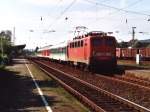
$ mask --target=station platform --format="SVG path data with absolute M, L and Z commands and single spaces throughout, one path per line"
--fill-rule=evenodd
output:
M 28 61 L 24 59 L 14 59 L 12 65 L 8 66 L 4 69 L 0 69 L 0 97 L 0 112 L 82 112 L 86 112 L 89 110 L 81 104 L 73 97 L 60 86 L 57 82 L 53 80 L 40 70 L 34 65 Z
M 38 94 L 36 90 L 35 90 L 36 88 L 28 71 L 26 67 L 25 68 L 25 63 L 24 59 L 14 59 L 13 62 L 14 62 L 11 66 L 7 66 L 6 69 L 1 69 L 0 72 L 0 90 L 1 88 L 0 97 L 0 111 L 3 112 L 24 112 L 29 111 L 42 112 L 46 112 L 46 111 L 45 107 L 44 107 L 41 99 Z

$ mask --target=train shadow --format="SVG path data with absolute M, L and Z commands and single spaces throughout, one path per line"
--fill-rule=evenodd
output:
M 110 67 L 109 69 L 107 68 L 100 69 L 95 71 L 94 73 L 99 74 L 110 76 L 114 76 L 114 74 L 116 74 L 121 75 L 125 73 L 125 69 L 123 67 L 117 66 L 118 67 L 111 69 Z
M 125 65 L 118 65 L 116 69 L 113 73 L 114 74 L 121 75 L 123 75 L 127 72 L 125 71 L 132 70 L 150 70 L 150 68 L 147 68 L 139 65 L 139 66 Z
M 39 111 L 38 109 L 41 107 L 45 108 L 43 103 L 41 100 L 41 98 L 37 92 L 35 92 L 35 88 L 36 88 L 33 82 L 31 77 L 27 76 L 26 74 L 20 75 L 20 72 L 8 71 L 10 70 L 4 69 L 0 69 L 0 86 L 1 90 L 0 95 L 0 110 L 3 112 L 8 112 L 29 111 L 28 109 L 30 109 L 30 111 Z M 55 97 L 56 96 L 45 96 L 48 101 L 49 105 L 51 106 L 58 102 Z M 43 82 L 45 81 L 39 83 L 42 83 L 42 85 L 47 87 L 47 82 Z M 52 84 L 52 87 L 56 87 L 51 82 L 48 82 L 48 85 L 50 85 Z
M 119 68 L 126 70 L 146 70 L 150 69 L 150 68 L 141 66 L 136 66 L 124 65 L 118 65 Z

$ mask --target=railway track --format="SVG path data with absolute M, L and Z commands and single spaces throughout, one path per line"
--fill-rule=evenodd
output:
M 112 93 L 122 97 L 136 103 L 145 107 L 149 109 L 150 109 L 150 90 L 149 88 L 132 82 L 132 83 L 127 81 L 118 79 L 113 77 L 110 77 L 98 74 L 92 74 L 88 72 L 84 72 L 78 69 L 73 69 L 75 68 L 70 67 L 60 64 L 56 63 L 52 63 L 49 61 L 42 61 L 45 63 L 49 66 L 52 66 L 61 70 L 72 75 L 73 76 L 85 81 L 91 84 L 108 91 Z
M 115 78 L 125 81 L 135 84 L 136 84 L 144 88 L 150 89 L 150 81 L 139 78 L 131 76 L 127 76 L 125 75 L 123 76 L 115 75 Z
M 36 62 L 40 68 L 56 80 L 60 83 L 69 91 L 73 94 L 82 102 L 88 106 L 95 112 L 150 112 L 150 110 L 146 108 L 134 103 L 119 96 L 107 91 L 89 83 L 86 81 L 80 79 L 71 75 L 65 73 L 61 71 L 51 67 L 45 63 L 37 60 L 34 60 L 35 64 Z

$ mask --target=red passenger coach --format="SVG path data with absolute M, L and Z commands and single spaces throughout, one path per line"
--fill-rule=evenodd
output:
M 50 54 L 50 50 L 43 50 L 42 53 L 43 56 L 49 56 Z
M 95 32 L 91 32 L 85 35 L 74 38 L 72 42 L 71 40 L 68 44 L 68 59 L 70 62 L 80 66 L 86 66 L 93 70 L 94 69 L 112 68 L 112 69 L 116 67 L 116 41 L 114 37 L 112 36 L 107 36 L 106 33 L 102 32 L 98 32 L 93 31 Z
M 51 44 L 50 46 L 46 46 L 39 49 L 37 55 L 39 57 L 44 57 L 47 58 L 45 57 L 49 58 L 50 54 L 50 48 Z

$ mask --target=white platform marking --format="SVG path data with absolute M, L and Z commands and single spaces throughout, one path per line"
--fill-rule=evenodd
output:
M 24 59 L 24 61 L 26 66 L 30 74 L 35 85 L 38 90 L 39 95 L 40 95 L 43 102 L 47 111 L 50 112 L 52 112 L 52 110 L 45 98 L 42 91 L 41 90 L 34 77 L 28 66 L 25 61 Z

